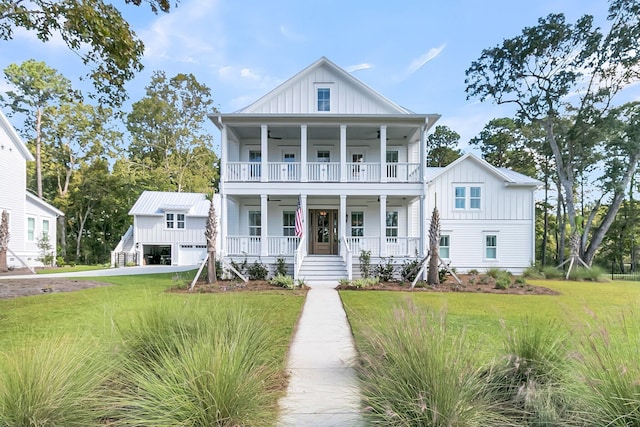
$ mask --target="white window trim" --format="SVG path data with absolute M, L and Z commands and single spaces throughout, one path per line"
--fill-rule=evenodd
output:
M 499 233 L 496 231 L 484 231 L 482 237 L 483 241 L 482 239 L 483 260 L 487 262 L 499 262 Z M 487 245 L 487 237 L 494 235 L 496 239 L 496 243 L 495 250 L 496 254 L 495 258 L 487 258 L 487 249 L 489 248 Z
M 313 110 L 318 113 L 330 114 L 335 111 L 335 89 L 334 91 L 335 86 L 333 82 L 315 82 L 314 85 L 314 106 Z M 319 104 L 318 89 L 329 89 L 329 111 L 323 111 L 319 110 Z
M 386 210 L 385 223 L 385 236 L 388 240 L 390 238 L 395 239 L 399 237 L 400 237 L 400 212 L 396 209 Z M 395 213 L 396 215 L 397 221 L 397 225 L 395 226 L 388 226 L 386 223 L 386 217 L 391 213 Z M 391 229 L 395 229 L 396 231 L 396 236 L 388 236 L 388 235 L 387 231 Z
M 37 218 L 34 216 L 27 216 L 26 219 L 26 225 L 25 229 L 26 233 L 25 234 L 25 238 L 27 242 L 35 242 L 37 239 L 38 234 L 37 231 Z M 29 232 L 29 220 L 33 219 L 33 235 L 30 239 Z
M 262 232 L 262 225 L 261 223 L 252 227 L 251 222 L 252 213 L 256 213 L 260 214 L 261 219 L 262 218 L 262 214 L 260 210 L 249 210 L 247 214 L 247 228 L 248 236 L 253 237 L 260 237 Z M 258 234 L 256 234 L 252 235 L 250 231 L 252 229 L 259 230 Z
M 163 230 L 179 231 L 183 231 L 187 229 L 186 225 L 187 221 L 186 213 L 182 212 L 170 211 L 165 211 L 163 218 Z M 173 219 L 171 220 L 173 225 L 170 228 L 168 225 L 168 215 L 173 215 Z M 178 220 L 178 215 L 183 215 L 183 220 L 181 221 Z M 179 221 L 183 223 L 184 227 L 180 228 L 178 226 Z
M 442 256 L 439 252 L 439 256 L 440 256 L 445 260 L 450 260 L 451 258 L 451 232 L 447 232 L 441 232 L 440 238 L 447 236 L 449 241 L 449 245 L 445 247 L 447 247 L 449 252 L 449 256 L 447 257 L 442 257 Z M 442 248 L 442 246 L 439 246 L 439 248 Z
M 485 203 L 485 191 L 483 183 L 452 183 L 453 206 L 453 210 L 461 212 L 464 211 L 480 212 L 483 211 Z M 480 188 L 480 208 L 471 208 L 471 188 Z M 458 188 L 461 187 L 465 189 L 465 193 L 464 200 L 465 205 L 464 208 L 460 208 L 456 207 L 456 188 Z
M 363 238 L 366 236 L 365 225 L 366 224 L 365 219 L 365 212 L 363 209 L 362 211 L 358 210 L 359 211 L 351 211 L 349 214 L 349 227 L 350 237 L 355 238 L 359 238 L 357 239 Z M 353 226 L 353 215 L 354 213 L 358 213 L 362 215 L 362 226 Z M 353 234 L 353 230 L 359 228 L 363 229 L 362 230 L 362 236 L 354 236 Z

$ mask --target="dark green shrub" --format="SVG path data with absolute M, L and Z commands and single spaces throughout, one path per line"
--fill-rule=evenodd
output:
M 276 261 L 276 268 L 275 275 L 278 276 L 286 276 L 287 274 L 287 268 L 285 259 L 283 257 L 279 257 Z
M 362 278 L 367 278 L 371 276 L 371 251 L 361 250 L 359 258 L 359 267 Z
M 395 267 L 393 263 L 393 257 L 386 259 L 382 259 L 376 267 L 376 274 L 381 282 L 388 282 L 393 280 L 394 273 Z
M 411 260 L 405 260 L 402 265 L 400 269 L 400 273 L 402 280 L 413 281 L 416 276 L 418 271 L 418 267 L 420 260 L 416 258 Z
M 545 279 L 560 279 L 564 278 L 564 272 L 556 267 L 554 266 L 547 266 L 542 269 L 542 275 L 543 275 Z
M 497 289 L 504 290 L 508 289 L 511 285 L 511 280 L 508 276 L 502 275 L 499 276 L 499 277 L 495 279 L 495 288 Z
M 254 261 L 254 263 L 246 270 L 250 280 L 266 280 L 268 274 L 268 270 L 266 266 L 258 261 Z
M 294 289 L 295 287 L 295 282 L 293 278 L 294 277 L 283 275 L 279 274 L 275 276 L 270 280 L 270 284 L 288 289 Z

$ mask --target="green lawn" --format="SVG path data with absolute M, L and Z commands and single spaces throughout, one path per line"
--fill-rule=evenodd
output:
M 279 332 L 280 346 L 288 344 L 304 301 L 304 296 L 285 291 L 271 291 L 262 293 L 192 294 L 166 293 L 166 289 L 193 277 L 193 271 L 180 274 L 161 274 L 138 276 L 121 276 L 78 279 L 79 280 L 94 280 L 111 283 L 114 285 L 72 292 L 47 294 L 0 301 L 0 349 L 14 348 L 26 342 L 52 336 L 67 335 L 80 336 L 89 335 L 101 340 L 108 340 L 112 338 L 116 323 L 128 320 L 143 307 L 148 306 L 149 302 L 170 298 L 174 299 L 195 300 L 202 304 L 229 304 L 236 302 L 246 306 L 257 315 L 263 317 L 267 325 Z
M 640 283 L 621 281 L 605 283 L 550 281 L 529 281 L 533 284 L 547 287 L 560 292 L 558 296 L 528 295 L 480 294 L 472 293 L 406 292 L 384 292 L 342 291 L 341 296 L 357 342 L 361 339 L 363 330 L 367 327 L 370 319 L 376 319 L 396 308 L 414 305 L 419 308 L 446 311 L 449 326 L 455 328 L 465 328 L 470 339 L 489 351 L 501 343 L 504 336 L 501 323 L 510 324 L 526 317 L 533 319 L 555 319 L 570 330 L 574 330 L 582 322 L 586 321 L 588 312 L 596 313 L 600 318 L 608 316 L 617 316 L 638 306 L 640 302 Z
M 108 264 L 102 264 L 98 265 L 82 265 L 68 266 L 48 268 L 37 268 L 36 271 L 37 274 L 47 274 L 60 273 L 77 272 L 97 270 L 107 269 L 110 268 Z

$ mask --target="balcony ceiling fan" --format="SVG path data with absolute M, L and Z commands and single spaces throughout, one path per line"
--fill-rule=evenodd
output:
M 282 137 L 272 136 L 271 134 L 271 130 L 268 130 L 268 139 L 278 140 L 282 140 L 283 139 Z

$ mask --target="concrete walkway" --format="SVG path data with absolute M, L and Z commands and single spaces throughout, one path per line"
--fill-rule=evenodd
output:
M 192 270 L 196 270 L 198 265 L 184 266 L 152 265 L 148 266 L 139 266 L 116 268 L 82 271 L 74 272 L 58 273 L 38 274 L 0 275 L 0 280 L 5 279 L 30 279 L 35 278 L 39 279 L 56 278 L 91 277 L 119 276 L 120 275 L 139 275 L 180 272 Z
M 279 426 L 312 427 L 350 427 L 363 425 L 360 413 L 360 398 L 355 369 L 356 353 L 352 335 L 338 292 L 330 285 L 313 285 L 307 296 L 301 317 L 290 349 L 287 367 L 290 377 L 287 395 L 280 402 L 282 415 Z

